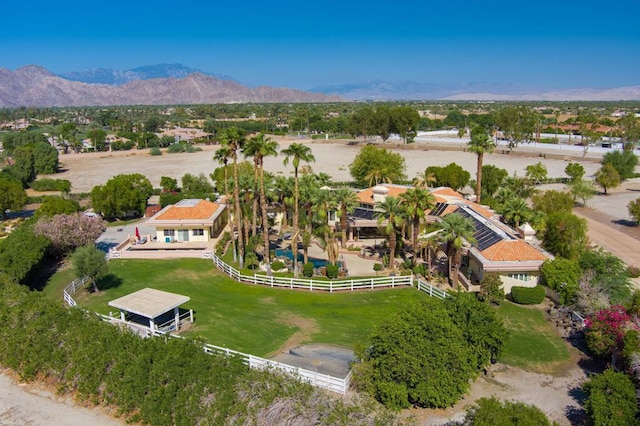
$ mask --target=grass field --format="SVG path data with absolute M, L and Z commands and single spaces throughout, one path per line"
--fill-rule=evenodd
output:
M 533 371 L 546 372 L 553 368 L 555 364 L 569 360 L 570 356 L 567 343 L 558 335 L 551 324 L 545 320 L 542 311 L 533 307 L 523 307 L 504 300 L 498 309 L 498 313 L 510 333 L 510 337 L 505 346 L 500 361 L 510 365 Z
M 194 309 L 196 319 L 194 327 L 186 335 L 200 336 L 210 343 L 261 356 L 267 355 L 275 351 L 293 338 L 298 343 L 328 343 L 352 347 L 367 336 L 373 327 L 392 313 L 402 310 L 408 304 L 429 297 L 413 288 L 335 294 L 284 290 L 238 283 L 229 279 L 214 269 L 210 261 L 194 259 L 152 261 L 146 260 L 122 260 L 110 262 L 110 277 L 101 283 L 106 288 L 98 294 L 91 294 L 86 290 L 79 291 L 74 297 L 80 306 L 105 314 L 116 309 L 108 306 L 109 301 L 146 287 L 173 292 L 188 296 L 192 299 L 183 307 Z M 73 277 L 63 270 L 64 277 L 54 276 L 47 291 L 54 297 Z
M 185 335 L 202 337 L 206 342 L 261 356 L 272 354 L 284 345 L 308 343 L 327 343 L 351 347 L 367 337 L 373 327 L 392 313 L 400 311 L 407 305 L 428 296 L 412 288 L 373 291 L 334 293 L 295 291 L 237 283 L 216 270 L 210 261 L 197 259 L 178 259 L 174 260 L 119 260 L 110 262 L 110 276 L 101 283 L 103 290 L 98 294 L 92 294 L 83 289 L 73 296 L 80 305 L 90 310 L 106 314 L 116 309 L 108 306 L 109 301 L 146 287 L 188 295 L 191 299 L 184 307 L 195 310 L 196 323 Z M 544 318 L 542 311 L 531 307 L 523 307 L 506 301 L 496 310 L 511 334 L 499 361 L 532 371 L 549 372 L 557 365 L 570 359 L 567 345 Z M 62 289 L 74 279 L 72 269 L 63 269 L 53 276 L 43 291 L 51 297 L 62 301 Z

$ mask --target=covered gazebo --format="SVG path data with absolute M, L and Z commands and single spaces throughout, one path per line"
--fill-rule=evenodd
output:
M 108 305 L 119 309 L 121 320 L 126 322 L 129 315 L 129 319 L 137 316 L 137 323 L 148 321 L 148 326 L 152 333 L 176 330 L 180 329 L 180 317 L 179 306 L 189 301 L 190 297 L 186 296 L 145 287 L 144 289 L 138 291 L 108 302 Z M 189 313 L 189 320 L 193 324 L 193 312 L 190 308 Z

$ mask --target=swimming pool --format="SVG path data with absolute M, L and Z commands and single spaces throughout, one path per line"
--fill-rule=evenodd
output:
M 285 257 L 289 259 L 293 260 L 293 255 L 291 249 L 276 249 L 275 252 L 276 257 Z M 309 257 L 308 259 L 314 266 L 314 268 L 318 268 L 326 266 L 330 262 L 326 261 L 328 260 Z M 298 262 L 302 263 L 304 259 L 303 253 L 298 252 Z

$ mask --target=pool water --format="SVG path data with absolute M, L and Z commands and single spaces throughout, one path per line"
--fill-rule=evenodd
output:
M 274 254 L 278 257 L 285 257 L 289 259 L 293 260 L 293 255 L 291 249 L 277 249 Z M 314 268 L 318 268 L 326 266 L 330 262 L 326 261 L 328 260 L 309 257 L 308 259 L 314 266 Z M 298 253 L 298 262 L 302 263 L 304 259 L 303 253 Z

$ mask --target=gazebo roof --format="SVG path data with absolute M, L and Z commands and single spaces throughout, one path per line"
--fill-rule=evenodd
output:
M 181 295 L 149 288 L 146 288 L 108 302 L 108 305 L 119 309 L 153 319 L 173 309 L 190 300 L 188 296 Z

